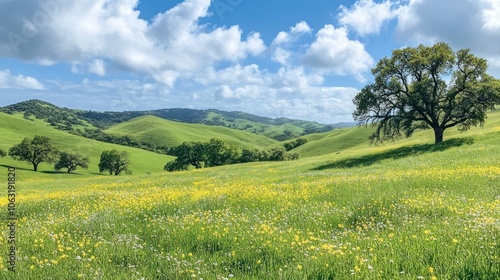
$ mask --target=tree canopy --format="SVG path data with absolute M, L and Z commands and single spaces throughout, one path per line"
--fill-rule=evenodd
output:
M 101 154 L 99 166 L 99 171 L 101 172 L 108 171 L 110 175 L 118 175 L 122 172 L 130 173 L 129 166 L 130 162 L 128 153 L 125 151 L 118 151 L 115 149 L 109 151 L 105 151 Z
M 16 145 L 9 149 L 9 155 L 14 159 L 31 163 L 33 166 L 34 171 L 38 171 L 38 165 L 43 162 L 53 163 L 56 158 L 58 154 L 58 150 L 54 147 L 50 138 L 45 136 L 36 135 L 33 139 L 28 138 L 24 138 L 21 143 Z
M 67 173 L 70 173 L 76 170 L 79 166 L 85 169 L 89 168 L 88 167 L 89 161 L 88 157 L 83 157 L 82 155 L 74 153 L 66 152 L 62 152 L 60 155 L 59 159 L 56 163 L 54 167 L 56 171 L 62 170 L 60 169 L 66 168 L 67 169 Z
M 356 96 L 353 101 L 356 107 L 353 118 L 360 123 L 372 123 L 376 128 L 371 138 L 371 142 L 376 142 L 393 139 L 403 136 L 410 137 L 417 128 L 433 128 L 435 137 L 435 143 L 443 142 L 443 134 L 446 129 L 456 126 L 462 131 L 467 131 L 470 127 L 485 124 L 487 110 L 494 109 L 495 105 L 500 104 L 500 82 L 486 73 L 487 69 L 487 61 L 472 54 L 468 48 L 455 52 L 445 43 L 438 43 L 429 47 L 421 45 L 415 48 L 409 47 L 393 51 L 391 57 L 381 59 L 372 71 L 375 81 L 362 89 Z
M 169 149 L 169 154 L 177 157 L 174 161 L 170 161 L 164 166 L 164 170 L 171 171 L 187 170 L 192 165 L 197 169 L 205 167 L 211 167 L 239 163 L 259 161 L 273 161 L 296 160 L 300 158 L 298 153 L 288 154 L 284 147 L 274 147 L 268 150 L 260 151 L 256 149 L 241 149 L 237 146 L 231 145 L 219 139 L 210 139 L 207 143 L 198 142 L 186 142 L 176 147 Z
M 2 158 L 6 156 L 7 156 L 7 154 L 4 150 L 0 149 L 0 158 Z

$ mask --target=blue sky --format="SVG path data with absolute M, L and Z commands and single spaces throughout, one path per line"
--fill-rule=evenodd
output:
M 421 44 L 429 45 L 442 41 L 449 43 L 454 49 L 471 48 L 476 55 L 487 58 L 492 76 L 500 77 L 500 0 L 374 0 L 344 1 L 322 0 L 309 1 L 253 0 L 187 0 L 183 1 L 133 0 L 0 0 L 0 106 L 35 98 L 44 100 L 64 107 L 103 111 L 141 110 L 167 108 L 213 108 L 230 111 L 241 111 L 269 117 L 285 117 L 329 123 L 352 121 L 352 97 L 372 79 L 370 72 L 379 59 L 390 55 L 393 49 Z

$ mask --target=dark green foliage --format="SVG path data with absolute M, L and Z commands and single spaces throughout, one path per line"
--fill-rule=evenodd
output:
M 178 146 L 171 149 L 170 150 L 169 154 L 177 157 L 176 162 L 178 167 L 191 165 L 198 169 L 202 168 L 206 157 L 205 144 L 198 142 L 185 142 Z
M 296 160 L 300 158 L 299 154 L 295 153 L 291 154 L 287 153 L 286 149 L 282 147 L 277 147 L 269 149 L 265 154 L 269 157 L 265 160 L 270 161 L 281 161 Z M 265 159 L 263 155 L 262 160 Z
M 232 164 L 237 162 L 241 155 L 241 150 L 237 147 L 233 145 L 230 145 L 221 140 L 217 139 L 212 139 L 207 143 L 206 143 L 204 148 L 205 150 L 205 167 L 220 166 L 225 165 Z
M 0 149 L 0 158 L 2 158 L 6 156 L 7 156 L 7 154 L 4 150 Z
M 58 150 L 54 147 L 50 138 L 45 136 L 36 135 L 33 139 L 28 138 L 24 138 L 20 144 L 16 145 L 9 149 L 9 155 L 14 159 L 31 163 L 33 166 L 34 171 L 38 171 L 38 165 L 43 162 L 53 163 L 57 156 Z
M 109 151 L 105 151 L 101 154 L 99 166 L 99 171 L 101 172 L 108 171 L 110 175 L 118 175 L 122 172 L 129 174 L 131 173 L 129 169 L 129 164 L 130 164 L 128 152 L 124 151 L 119 152 L 115 149 Z
M 307 139 L 303 138 L 298 138 L 294 140 L 289 142 L 284 143 L 283 145 L 287 152 L 288 151 L 289 151 L 305 144 L 308 142 Z
M 87 169 L 88 167 L 89 161 L 88 157 L 85 157 L 79 154 L 67 152 L 62 152 L 59 157 L 59 159 L 56 163 L 54 167 L 56 171 L 62 170 L 60 169 L 66 168 L 67 169 L 67 173 L 70 173 L 76 170 L 78 166 L 83 167 L 81 168 Z
M 372 142 L 376 142 L 394 139 L 402 136 L 410 137 L 416 129 L 425 128 L 433 128 L 435 136 L 435 143 L 443 142 L 443 134 L 446 129 L 457 125 L 460 131 L 467 131 L 470 127 L 484 124 L 487 110 L 494 109 L 495 105 L 500 104 L 500 82 L 487 74 L 487 63 L 485 59 L 479 58 L 470 53 L 469 49 L 460 50 L 455 53 L 446 43 L 438 43 L 431 47 L 419 46 L 415 48 L 406 48 L 393 51 L 391 58 L 382 58 L 372 72 L 375 78 L 375 82 L 364 87 L 353 100 L 356 109 L 352 116 L 361 123 L 371 123 L 377 128 L 371 138 Z
M 240 160 L 241 163 L 252 162 L 256 162 L 260 160 L 260 158 L 261 152 L 257 149 L 243 149 L 241 153 Z
M 284 161 L 286 158 L 286 151 L 284 148 L 280 147 L 278 148 L 271 148 L 269 151 L 269 161 Z
M 164 170 L 171 172 L 175 171 L 179 171 L 188 170 L 189 168 L 189 164 L 184 164 L 184 163 L 180 161 L 175 160 L 169 162 L 164 166 Z
M 211 139 L 208 143 L 194 142 L 185 142 L 179 146 L 170 149 L 169 154 L 177 157 L 176 160 L 169 162 L 164 166 L 164 170 L 171 171 L 176 171 L 187 170 L 189 166 L 193 166 L 197 169 L 205 167 L 210 167 L 249 162 L 264 161 L 276 161 L 295 160 L 300 158 L 299 154 L 295 153 L 291 154 L 287 153 L 283 147 L 272 148 L 268 150 L 260 151 L 256 149 L 248 149 L 240 150 L 237 146 L 230 145 L 219 139 Z

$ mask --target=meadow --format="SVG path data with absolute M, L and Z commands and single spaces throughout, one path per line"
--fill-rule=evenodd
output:
M 485 128 L 478 128 L 466 134 L 447 134 L 445 142 L 438 146 L 429 144 L 428 132 L 422 132 L 409 140 L 378 146 L 369 146 L 367 142 L 330 154 L 306 157 L 294 162 L 261 162 L 174 173 L 157 172 L 115 177 L 88 174 L 50 177 L 46 174 L 39 176 L 30 170 L 17 169 L 17 259 L 15 276 L 19 279 L 497 279 L 500 274 L 500 119 L 497 113 Z M 0 237 L 0 279 L 16 279 L 8 269 L 6 233 Z M 7 219 L 7 200 L 2 198 L 0 205 L 2 221 Z M 314 154 L 318 148 L 305 147 L 298 148 Z M 326 136 L 312 135 L 311 139 L 324 140 Z M 6 168 L 1 178 L 7 186 Z

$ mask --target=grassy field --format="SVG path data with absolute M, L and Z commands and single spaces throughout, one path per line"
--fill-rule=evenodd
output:
M 30 171 L 17 169 L 17 254 L 16 279 L 498 279 L 500 266 L 500 114 L 493 113 L 486 126 L 463 134 L 447 131 L 444 144 L 433 146 L 430 132 L 419 132 L 411 139 L 379 146 L 370 146 L 360 141 L 340 151 L 327 145 L 339 145 L 335 132 L 311 136 L 310 142 L 299 149 L 310 150 L 311 155 L 319 153 L 320 146 L 332 154 L 305 157 L 293 162 L 244 164 L 175 173 L 160 172 L 127 176 L 73 176 L 60 180 L 46 174 L 40 177 L 26 176 Z M 0 237 L 0 279 L 14 279 L 12 272 L 7 271 L 7 232 Z M 7 219 L 7 200 L 0 201 L 0 218 Z M 2 169 L 4 174 L 3 193 L 7 195 L 7 170 Z
M 21 142 L 23 138 L 28 137 L 32 138 L 35 135 L 43 135 L 51 138 L 56 146 L 63 151 L 77 152 L 89 157 L 90 161 L 89 170 L 84 170 L 80 168 L 76 170 L 75 174 L 67 174 L 55 172 L 52 164 L 42 163 L 40 164 L 38 173 L 30 172 L 33 168 L 31 164 L 24 162 L 14 161 L 10 157 L 0 158 L 0 170 L 5 173 L 7 165 L 14 166 L 20 170 L 25 171 L 21 173 L 22 178 L 57 178 L 64 180 L 70 177 L 94 176 L 99 173 L 98 164 L 102 151 L 107 150 L 115 149 L 128 152 L 130 156 L 132 173 L 143 174 L 150 172 L 161 172 L 165 163 L 176 158 L 170 156 L 162 155 L 143 150 L 106 143 L 101 142 L 69 134 L 50 127 L 45 122 L 38 120 L 29 121 L 23 118 L 22 115 L 12 115 L 0 113 L 0 149 L 7 151 L 12 146 Z

